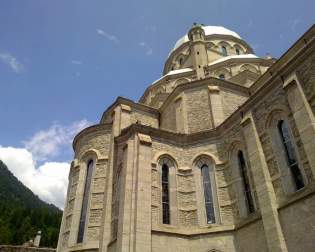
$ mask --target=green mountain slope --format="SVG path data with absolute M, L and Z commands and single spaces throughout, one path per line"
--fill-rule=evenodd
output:
M 20 245 L 26 241 L 34 238 L 38 230 L 42 230 L 42 237 L 40 246 L 51 247 L 56 247 L 57 243 L 60 224 L 62 215 L 62 211 L 53 205 L 52 204 L 48 204 L 41 200 L 29 189 L 25 186 L 10 172 L 5 164 L 0 159 L 0 244 L 12 244 Z

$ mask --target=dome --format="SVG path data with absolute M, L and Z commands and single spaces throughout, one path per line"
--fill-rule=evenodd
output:
M 211 35 L 228 35 L 241 39 L 241 38 L 237 33 L 226 28 L 221 26 L 204 26 L 202 27 L 204 31 L 206 36 Z M 179 47 L 183 44 L 189 41 L 188 35 L 186 33 L 186 35 L 179 39 L 176 43 L 172 51 L 171 52 L 178 48 Z

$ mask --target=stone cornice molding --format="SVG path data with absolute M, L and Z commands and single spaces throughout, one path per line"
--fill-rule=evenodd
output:
M 266 83 L 273 82 L 275 78 L 284 78 L 283 74 L 284 75 L 290 74 L 293 70 L 293 69 L 297 64 L 305 58 L 301 56 L 297 62 L 296 58 L 302 55 L 300 54 L 305 54 L 309 49 L 313 50 L 315 47 L 315 25 L 312 25 L 309 30 L 304 33 L 281 57 L 250 87 L 251 93 L 256 92 L 262 88 Z
M 143 103 L 145 98 L 149 93 L 151 90 L 162 84 L 165 84 L 165 81 L 176 79 L 184 78 L 186 77 L 190 77 L 196 74 L 196 72 L 193 68 L 192 71 L 189 71 L 175 74 L 169 75 L 165 75 L 163 76 L 148 87 L 147 87 L 145 91 L 139 100 L 139 103 Z
M 131 110 L 134 109 L 132 108 L 153 114 L 155 114 L 158 118 L 159 114 L 159 111 L 156 109 L 149 106 L 145 105 L 141 103 L 138 103 L 126 98 L 122 97 L 119 96 L 114 103 L 113 103 L 105 110 L 103 114 L 100 122 L 102 123 L 105 122 L 105 119 L 112 114 L 116 106 L 117 107 L 119 105 L 124 105 L 129 106 Z M 127 107 L 123 106 L 123 109 Z
M 211 65 L 211 61 L 209 65 L 204 68 L 208 70 L 212 70 L 225 66 L 229 66 L 233 63 L 237 63 L 242 64 L 242 63 L 246 64 L 257 63 L 255 64 L 260 63 L 260 65 L 266 66 L 270 66 L 275 63 L 274 62 L 273 59 L 255 58 L 247 58 L 243 57 L 245 58 L 231 58 L 224 61 L 219 62 Z

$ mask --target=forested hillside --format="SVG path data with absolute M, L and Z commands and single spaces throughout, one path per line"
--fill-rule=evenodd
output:
M 6 244 L 19 245 L 23 244 L 24 242 L 34 238 L 38 230 L 42 230 L 42 236 L 40 246 L 51 247 L 55 248 L 57 245 L 60 223 L 61 223 L 62 211 L 53 205 L 48 204 L 41 200 L 29 189 L 25 186 L 10 172 L 5 164 L 0 159 L 0 245 Z

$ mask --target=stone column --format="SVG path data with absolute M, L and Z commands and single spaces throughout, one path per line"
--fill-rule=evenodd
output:
M 133 212 L 134 190 L 133 186 L 134 182 L 134 162 L 135 148 L 134 144 L 135 140 L 133 139 L 129 139 L 124 147 L 123 161 L 123 165 L 121 173 L 122 178 L 120 185 L 119 214 L 118 221 L 117 244 L 117 251 L 130 251 L 130 240 L 132 232 L 132 226 Z
M 114 156 L 114 152 L 115 142 L 114 138 L 120 134 L 121 107 L 117 106 L 114 110 L 112 117 L 112 132 L 110 142 L 110 147 L 108 163 L 108 167 L 106 173 L 106 187 L 104 193 L 103 215 L 102 226 L 100 234 L 100 252 L 108 252 L 108 245 L 111 241 L 111 224 L 112 202 L 112 188 L 113 178 Z
M 224 119 L 224 114 L 223 110 L 222 101 L 220 93 L 220 90 L 218 86 L 208 86 L 209 94 L 210 98 L 210 102 L 212 115 L 213 126 L 216 127 L 222 123 Z
M 285 80 L 283 87 L 286 92 L 290 108 L 302 141 L 304 149 L 312 171 L 314 178 L 315 176 L 315 118 L 310 105 L 307 100 L 300 83 L 298 78 L 297 78 L 296 74 L 293 74 Z
M 135 197 L 135 208 L 134 231 L 133 250 L 131 249 L 130 251 L 138 251 L 147 252 L 151 251 L 151 164 L 152 160 L 151 153 L 151 148 L 152 142 L 150 136 L 138 133 L 138 143 L 137 148 L 138 148 L 136 180 Z
M 259 204 L 263 223 L 266 240 L 269 251 L 276 252 L 286 252 L 287 249 L 278 215 L 276 198 L 274 190 L 264 154 L 257 130 L 251 113 L 249 112 L 241 122 L 245 139 L 249 160 L 251 167 Z

